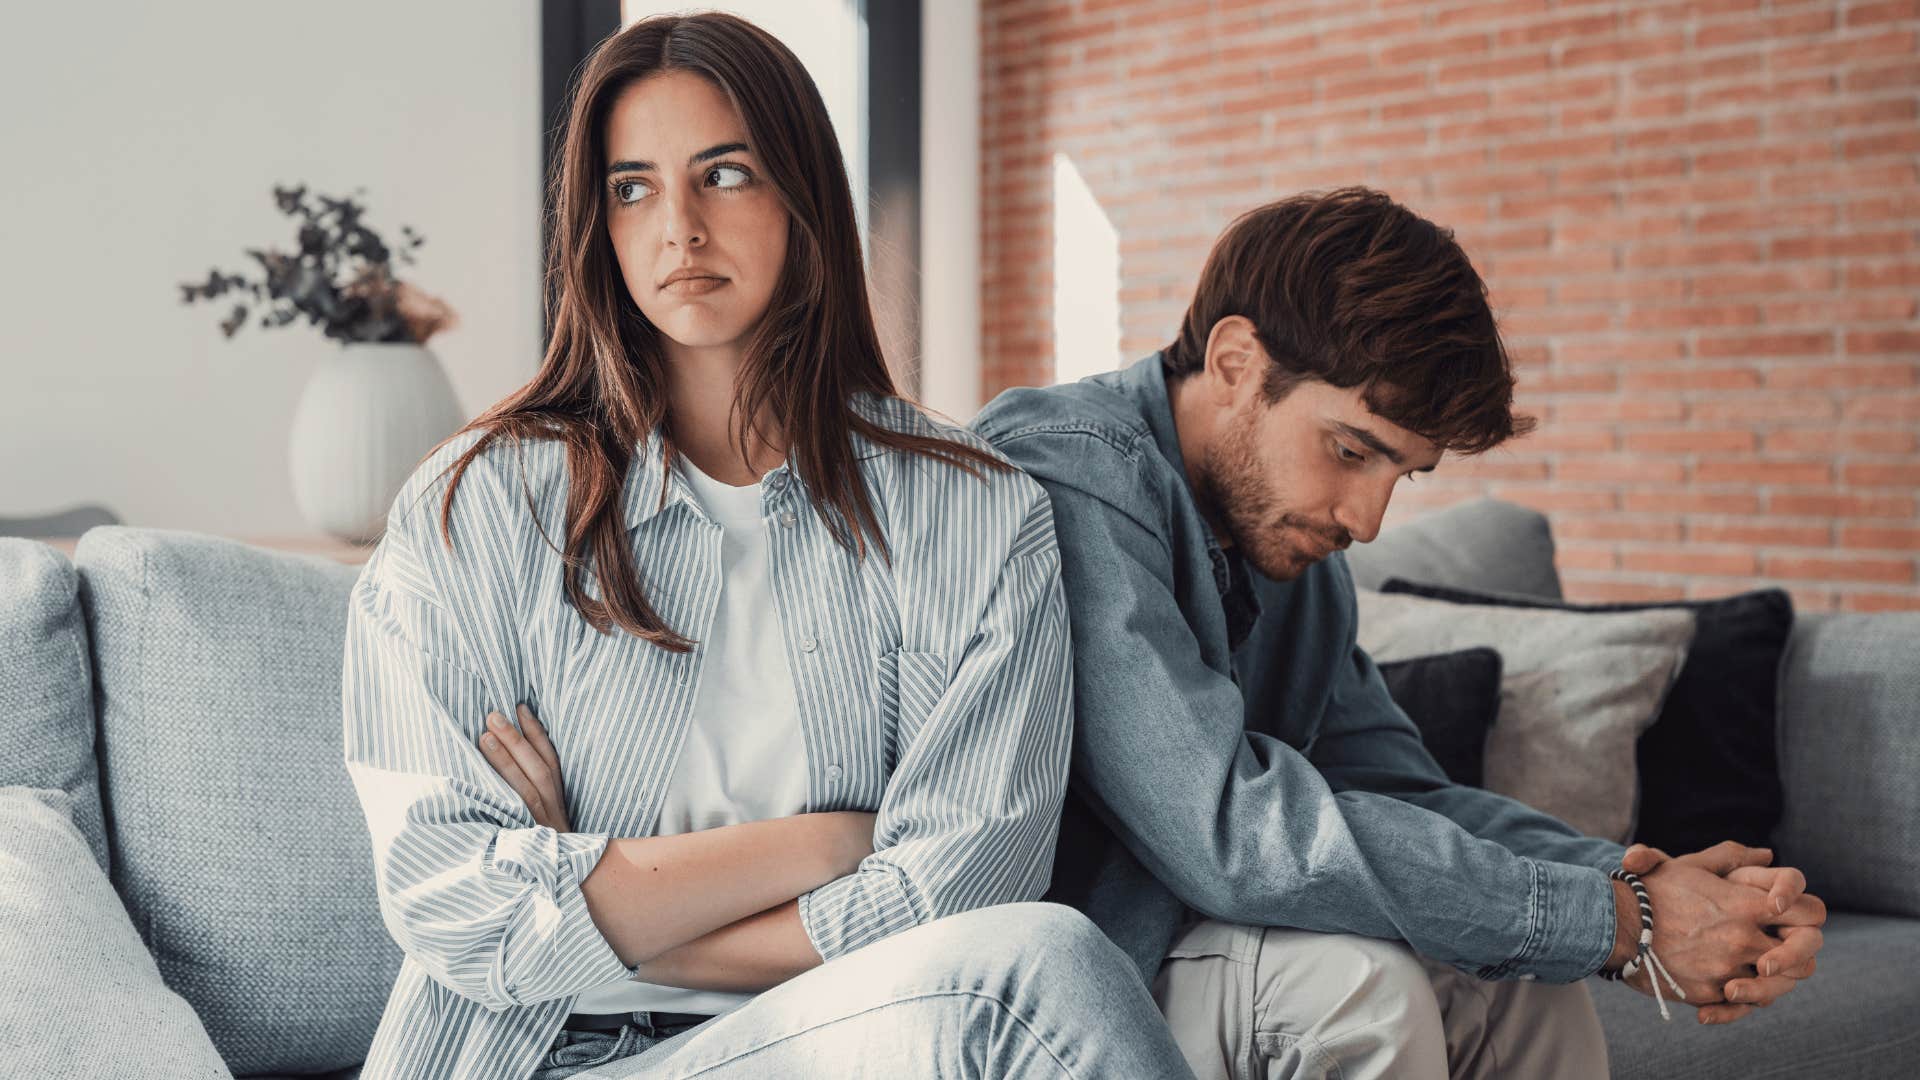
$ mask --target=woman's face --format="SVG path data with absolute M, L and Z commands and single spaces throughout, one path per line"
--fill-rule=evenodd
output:
M 617 97 L 607 125 L 607 228 L 627 288 L 645 317 L 672 342 L 687 349 L 739 348 L 764 317 L 785 261 L 789 216 L 746 136 L 745 125 L 724 92 L 703 77 L 685 71 L 668 71 L 630 85 Z

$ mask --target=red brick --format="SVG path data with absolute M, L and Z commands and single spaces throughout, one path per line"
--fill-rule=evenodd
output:
M 1607 540 L 1665 542 L 1679 541 L 1683 536 L 1681 521 L 1676 517 L 1605 516 L 1601 517 L 1587 517 L 1565 514 L 1554 515 L 1551 531 L 1557 541 L 1562 538 L 1581 540 Z
M 1710 492 L 1687 488 L 1674 489 L 1628 489 L 1622 494 L 1623 509 L 1629 512 L 1666 512 L 1728 514 L 1749 514 L 1758 511 L 1759 500 L 1756 494 Z
M 1744 334 L 1738 335 L 1700 335 L 1694 342 L 1694 355 L 1704 358 L 1731 357 L 1758 358 L 1821 355 L 1833 352 L 1835 347 L 1834 335 L 1830 332 L 1807 332 L 1801 333 Z
M 1732 295 L 1820 291 L 1831 289 L 1836 282 L 1837 274 L 1833 267 L 1814 265 L 1772 267 L 1752 272 L 1720 270 L 1698 276 L 1693 283 L 1694 296 L 1708 298 Z
M 1885 527 L 1853 526 L 1842 529 L 1841 545 L 1850 548 L 1920 552 L 1920 527 Z
M 1857 4 L 1849 7 L 1846 17 L 1846 26 L 1851 27 L 1920 18 L 1920 0 L 1886 0 L 1886 2 Z
M 1843 417 L 1851 422 L 1893 422 L 1905 424 L 1920 423 L 1920 394 L 1881 394 L 1847 401 Z
M 1755 448 L 1756 436 L 1749 430 L 1683 430 L 1647 430 L 1627 432 L 1623 437 L 1624 449 L 1631 452 L 1666 453 L 1748 452 Z
M 1547 513 L 1566 511 L 1604 511 L 1616 508 L 1618 500 L 1613 491 L 1573 490 L 1552 485 L 1496 484 L 1489 491 L 1493 496 Z
M 1902 320 L 1912 317 L 1916 309 L 1915 300 L 1910 296 L 1865 296 L 1848 298 L 1831 297 L 1768 303 L 1763 308 L 1764 320 L 1770 324 L 1817 323 L 1828 325 L 1861 322 L 1876 322 Z
M 1920 354 L 1920 328 L 1907 330 L 1858 331 L 1846 333 L 1844 340 L 1847 352 L 1855 354 L 1902 353 Z
M 1626 373 L 1624 387 L 1629 391 L 1706 390 L 1742 390 L 1758 387 L 1761 381 L 1759 373 L 1749 368 L 1724 368 L 1702 369 L 1680 368 L 1656 370 L 1633 370 Z
M 1850 487 L 1882 487 L 1911 488 L 1920 487 L 1920 462 L 1898 463 L 1853 464 L 1845 466 L 1843 473 L 1844 482 Z
M 1790 428 L 1770 433 L 1764 438 L 1763 448 L 1768 453 L 1798 454 L 1823 453 L 1910 454 L 1920 447 L 1920 437 L 1910 430 L 1851 428 L 1841 430 L 1822 428 Z
M 1841 598 L 1842 609 L 1851 612 L 1863 612 L 1867 613 L 1901 611 L 1920 611 L 1920 594 L 1856 592 L 1849 592 Z
M 1826 547 L 1832 544 L 1831 530 L 1824 526 L 1796 526 L 1738 523 L 1689 522 L 1687 529 L 1687 539 L 1691 542 L 1766 547 Z
M 1852 66 L 1845 73 L 1843 87 L 1848 93 L 1868 92 L 1920 85 L 1920 65 L 1915 65 L 1906 59 L 1885 65 L 1873 66 L 1866 65 Z
M 1703 461 L 1694 468 L 1694 482 L 1702 484 L 1750 484 L 1758 486 L 1816 486 L 1831 483 L 1833 469 L 1829 463 L 1818 461 L 1764 461 L 1748 460 Z
M 1768 60 L 1773 71 L 1783 71 L 1799 67 L 1826 67 L 1853 64 L 1869 57 L 1912 53 L 1914 46 L 1914 34 L 1910 31 L 1897 31 L 1869 37 L 1851 37 L 1806 45 L 1774 48 Z
M 1843 154 L 1849 160 L 1853 160 L 1885 155 L 1908 155 L 1920 152 L 1920 131 L 1895 131 L 1850 137 L 1843 143 Z
M 1432 39 L 1418 38 L 1383 48 L 1378 55 L 1382 66 L 1398 66 L 1456 57 L 1482 55 L 1489 50 L 1489 36 L 1483 33 L 1475 33 Z
M 1829 364 L 1772 367 L 1766 371 L 1766 386 L 1788 389 L 1882 388 L 1903 388 L 1915 385 L 1920 368 L 1911 364 Z
M 1661 422 L 1679 420 L 1685 415 L 1685 405 L 1677 400 L 1637 396 L 1628 398 L 1584 399 L 1559 403 L 1555 408 L 1555 420 L 1560 423 L 1620 423 Z
M 1567 599 L 1576 603 L 1640 603 L 1682 599 L 1685 595 L 1685 589 L 1679 586 L 1615 580 L 1592 580 L 1576 575 L 1569 575 L 1563 584 Z
M 1579 484 L 1609 484 L 1627 487 L 1643 483 L 1678 483 L 1685 479 L 1685 466 L 1679 462 L 1643 456 L 1594 456 L 1564 457 L 1555 466 L 1555 479 L 1562 483 Z
M 1731 263 L 1756 264 L 1762 259 L 1761 245 L 1753 240 L 1742 239 L 1707 243 L 1692 243 L 1657 245 L 1633 245 L 1626 250 L 1625 265 L 1630 268 L 1682 266 L 1708 266 Z
M 1914 563 L 1911 559 L 1830 558 L 1795 556 L 1778 556 L 1765 559 L 1765 574 L 1773 578 L 1892 583 L 1907 583 L 1915 580 Z
M 1801 236 L 1775 238 L 1770 245 L 1770 256 L 1777 259 L 1820 258 L 1843 256 L 1899 254 L 1913 249 L 1912 239 L 1909 231 L 1848 234 L 1823 233 Z
M 1676 547 L 1659 550 L 1630 550 L 1621 553 L 1622 569 L 1630 571 L 1705 576 L 1745 576 L 1755 574 L 1759 562 L 1753 553 L 1733 551 L 1707 551 Z
M 1776 493 L 1768 497 L 1768 513 L 1785 516 L 1829 518 L 1876 518 L 1899 519 L 1911 517 L 1915 514 L 1915 502 L 1911 497 L 1895 495 Z
M 1554 561 L 1557 569 L 1563 572 L 1572 570 L 1602 571 L 1615 569 L 1618 565 L 1615 549 L 1609 544 L 1584 544 L 1562 540 L 1559 534 L 1561 526 L 1557 521 L 1554 527 L 1555 539 Z
M 1689 419 L 1706 425 L 1731 426 L 1746 423 L 1767 423 L 1829 420 L 1837 413 L 1837 405 L 1831 398 L 1800 393 L 1762 392 L 1701 400 L 1690 405 Z

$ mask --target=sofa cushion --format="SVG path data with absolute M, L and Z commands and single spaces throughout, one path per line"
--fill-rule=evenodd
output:
M 1379 664 L 1378 669 L 1390 695 L 1418 728 L 1423 743 L 1449 778 L 1456 783 L 1478 787 L 1483 785 L 1486 737 L 1497 719 L 1500 705 L 1502 662 L 1498 651 L 1487 647 L 1479 647 Z
M 116 853 L 113 878 L 168 983 L 193 1004 L 228 1065 L 235 1073 L 326 1071 L 363 1061 L 401 960 L 379 916 L 368 833 L 343 763 L 341 677 L 348 595 L 359 568 L 186 532 L 105 526 L 86 533 L 75 556 L 96 661 L 101 763 L 108 827 Z
M 1678 854 L 1697 851 L 1729 838 L 1751 846 L 1766 847 L 1780 816 L 1782 799 L 1776 750 L 1777 674 L 1794 624 L 1791 600 L 1783 590 L 1769 589 L 1705 600 L 1579 605 L 1406 582 L 1396 578 L 1383 585 L 1382 592 L 1411 594 L 1463 604 L 1487 604 L 1591 612 L 1637 611 L 1658 608 L 1684 608 L 1696 613 L 1698 628 L 1686 661 L 1653 726 L 1640 739 L 1636 753 L 1642 792 L 1635 841 Z
M 1510 593 L 1550 600 L 1563 598 L 1554 560 L 1554 545 L 1546 517 L 1533 509 L 1494 499 L 1480 499 L 1435 511 L 1385 530 L 1373 543 L 1353 545 L 1346 556 L 1357 587 L 1377 590 L 1390 577 L 1463 589 Z
M 0 791 L 0 915 L 0 1053 L 8 1077 L 176 1077 L 185 1080 L 230 1080 L 230 1075 L 189 1004 L 166 986 L 102 868 L 91 857 L 91 845 L 68 816 L 74 802 L 61 790 L 4 785 Z
M 1920 1074 L 1920 1029 L 1910 1020 L 1920 1004 L 1920 982 L 1912 974 L 1920 964 L 1920 921 L 1833 911 L 1825 927 L 1817 974 L 1771 1005 L 1728 1025 L 1698 1025 L 1693 1008 L 1677 1007 L 1673 1022 L 1662 1022 L 1655 1001 L 1623 984 L 1587 979 L 1605 1031 L 1613 1077 L 1617 1080 L 1757 1080 L 1761 1078 L 1846 1077 L 1850 1080 L 1906 1080 Z
M 67 556 L 42 542 L 17 538 L 0 538 L 0 784 L 60 789 L 70 797 L 73 818 L 99 867 L 109 866 L 109 851 L 103 822 L 94 749 L 93 695 L 87 635 L 77 598 L 77 575 Z
M 1593 614 L 1463 604 L 1357 590 L 1359 645 L 1380 662 L 1478 646 L 1496 648 L 1503 665 L 1499 714 L 1488 736 L 1484 762 L 1485 786 L 1558 818 L 1583 833 L 1624 843 L 1631 834 L 1636 800 L 1635 746 L 1640 735 L 1652 722 L 1686 654 L 1696 624 L 1688 611 Z
M 1811 890 L 1834 907 L 1920 917 L 1920 726 L 1920 613 L 1803 615 L 1797 623 L 1782 665 L 1779 701 L 1779 755 L 1786 806 L 1774 841 L 1781 861 L 1803 869 Z

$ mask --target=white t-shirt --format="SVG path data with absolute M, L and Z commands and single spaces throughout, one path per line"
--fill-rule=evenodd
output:
M 660 814 L 657 835 L 669 835 L 803 813 L 808 799 L 807 765 L 783 634 L 771 587 L 768 520 L 762 514 L 762 485 L 735 487 L 711 478 L 681 456 L 682 475 L 702 508 L 723 527 L 721 594 L 710 632 L 696 647 L 705 652 L 687 735 Z M 599 1014 L 642 1010 L 706 1014 L 726 1012 L 754 995 L 681 989 L 624 978 L 582 992 L 572 1011 Z

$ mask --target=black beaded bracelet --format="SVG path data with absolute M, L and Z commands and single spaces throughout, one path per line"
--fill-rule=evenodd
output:
M 1620 868 L 1610 871 L 1610 878 L 1626 883 L 1635 896 L 1640 911 L 1641 925 L 1636 956 L 1630 959 L 1617 971 L 1602 970 L 1599 974 L 1604 978 L 1617 981 L 1631 977 L 1644 967 L 1652 969 L 1649 979 L 1663 1019 L 1670 1022 L 1671 1016 L 1661 993 L 1660 977 L 1666 978 L 1671 987 L 1676 1000 L 1685 1000 L 1684 992 L 1653 951 L 1653 917 L 1649 894 L 1640 876 Z

